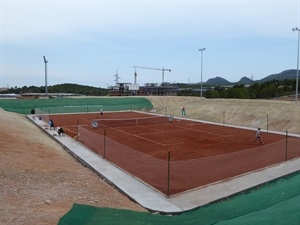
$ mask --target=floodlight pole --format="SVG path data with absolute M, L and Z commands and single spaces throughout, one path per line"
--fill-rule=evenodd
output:
M 300 34 L 300 29 L 296 27 L 296 28 L 291 29 L 294 31 L 297 31 L 298 33 L 298 42 L 297 57 L 297 64 L 296 79 L 296 85 L 295 102 L 298 103 L 298 84 L 299 68 L 299 50 Z
M 203 84 L 202 80 L 203 66 L 203 51 L 207 49 L 206 48 L 202 48 L 198 50 L 201 52 L 201 91 L 200 89 L 201 96 L 201 100 L 202 98 L 202 82 Z
M 48 61 L 47 61 L 45 56 L 43 56 L 45 65 L 45 95 L 48 96 L 48 92 L 47 81 L 47 65 Z

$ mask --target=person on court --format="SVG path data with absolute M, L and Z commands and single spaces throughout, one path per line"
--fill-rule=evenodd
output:
M 256 139 L 254 141 L 255 144 L 258 139 L 261 144 L 263 143 L 261 136 L 261 130 L 262 129 L 258 128 L 256 134 Z
M 181 112 L 181 117 L 185 117 L 186 113 L 185 111 L 185 107 L 182 107 Z
M 31 111 L 32 117 L 34 120 L 35 118 L 35 111 L 34 107 Z
M 58 134 L 59 136 L 64 134 L 64 131 L 62 127 L 61 126 L 58 130 Z
M 53 120 L 51 119 L 49 120 L 50 130 L 53 128 L 53 130 L 55 130 L 55 126 Z
M 185 107 L 182 107 L 180 111 L 180 115 L 178 119 L 177 117 L 177 121 L 179 121 L 180 123 L 180 121 L 184 116 L 185 118 Z
M 103 115 L 103 109 L 101 109 L 100 112 L 100 116 L 102 119 Z

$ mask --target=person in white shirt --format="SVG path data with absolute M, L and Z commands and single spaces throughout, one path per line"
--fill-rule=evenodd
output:
M 261 144 L 263 143 L 261 135 L 261 128 L 258 128 L 256 134 L 256 139 L 254 141 L 255 144 L 258 139 Z

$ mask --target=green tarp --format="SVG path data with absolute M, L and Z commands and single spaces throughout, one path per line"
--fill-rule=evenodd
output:
M 210 204 L 191 211 L 185 212 L 179 215 L 163 215 L 140 212 L 136 212 L 128 210 L 105 208 L 99 208 L 91 206 L 75 204 L 69 212 L 61 218 L 58 225 L 69 225 L 73 224 L 80 225 L 197 225 L 274 225 L 300 225 L 300 172 L 284 178 L 279 179 L 261 187 L 250 190 L 225 200 Z
M 51 114 L 56 113 L 63 113 L 86 112 L 100 112 L 101 108 L 105 111 L 135 110 L 148 109 L 152 109 L 153 107 L 152 103 L 148 99 L 141 97 L 104 97 L 100 98 L 67 98 L 33 99 L 0 99 L 0 107 L 7 111 L 9 111 L 24 114 L 29 114 L 34 107 L 38 111 Z

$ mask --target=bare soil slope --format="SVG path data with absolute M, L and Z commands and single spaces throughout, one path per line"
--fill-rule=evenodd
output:
M 1 145 L 0 160 L 0 225 L 15 224 L 30 225 L 35 224 L 44 225 L 57 224 L 60 217 L 70 210 L 74 202 L 77 203 L 106 207 L 129 209 L 139 211 L 145 211 L 143 208 L 133 202 L 113 188 L 91 171 L 83 166 L 70 155 L 57 143 L 29 121 L 24 115 L 6 112 L 0 109 L 0 141 Z

